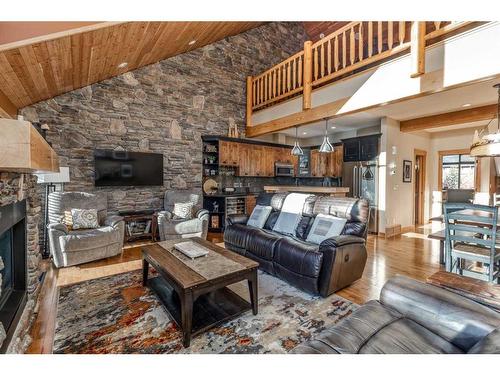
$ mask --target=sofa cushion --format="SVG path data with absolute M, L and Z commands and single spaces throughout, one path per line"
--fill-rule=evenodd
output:
M 330 215 L 318 214 L 315 218 L 311 229 L 307 237 L 307 242 L 310 242 L 318 244 L 331 237 L 337 236 L 341 234 L 343 230 L 346 223 L 346 219 Z
M 198 219 L 191 219 L 187 220 L 183 219 L 170 219 L 172 220 L 167 220 L 163 222 L 162 227 L 165 235 L 190 234 L 198 233 L 203 231 L 203 222 Z
M 366 223 L 358 222 L 347 222 L 341 234 L 344 235 L 352 235 L 360 237 L 364 237 L 365 235 L 366 227 Z
M 293 353 L 340 353 L 345 354 L 368 353 L 462 353 L 461 350 L 422 326 L 406 318 L 398 312 L 385 306 L 378 301 L 370 301 L 355 310 L 350 316 L 339 323 L 324 331 L 312 341 L 296 348 Z
M 289 193 L 274 193 L 271 199 L 270 205 L 272 206 L 273 210 L 280 211 L 283 205 L 284 201 L 288 194 Z
M 302 217 L 297 227 L 296 232 L 296 237 L 300 239 L 305 241 L 310 230 L 312 226 L 313 221 L 314 221 L 312 217 L 310 216 L 302 216 Z
M 258 228 L 263 228 L 272 209 L 272 207 L 268 206 L 256 205 L 251 214 L 247 222 L 247 225 L 250 226 Z
M 121 242 L 120 231 L 112 227 L 108 226 L 106 227 L 102 227 L 95 229 L 88 229 L 68 232 L 69 234 L 60 236 L 59 239 L 61 250 L 64 252 L 71 252 L 84 251 L 95 248 L 107 246 L 113 243 L 117 243 Z
M 360 353 L 383 354 L 463 354 L 462 350 L 447 341 L 426 328 L 407 318 L 402 318 L 382 328 L 365 343 L 358 352 Z
M 274 254 L 275 245 L 282 237 L 278 234 L 271 231 L 259 230 L 254 230 L 252 235 L 248 237 L 246 247 L 247 252 L 251 253 L 262 259 L 273 260 Z
M 309 243 L 288 237 L 283 237 L 275 246 L 274 262 L 298 275 L 302 275 L 310 277 L 317 278 L 320 272 L 323 254 L 318 251 L 319 247 L 318 245 Z
M 272 230 L 279 216 L 279 211 L 272 211 L 269 215 L 266 222 L 263 229 Z
M 494 330 L 478 342 L 469 350 L 468 354 L 500 354 L 500 327 Z
M 314 215 L 321 214 L 332 215 L 347 219 L 348 222 L 359 222 L 366 223 L 368 218 L 369 208 L 368 200 L 363 199 L 351 198 L 347 197 L 343 198 L 339 197 L 321 196 L 316 199 L 313 210 Z

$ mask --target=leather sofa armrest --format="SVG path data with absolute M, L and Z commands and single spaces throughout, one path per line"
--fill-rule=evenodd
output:
M 425 327 L 466 352 L 484 337 L 500 325 L 500 314 L 489 308 L 460 295 L 436 286 L 420 282 L 407 277 L 398 275 L 388 280 L 382 289 L 380 296 L 381 303 L 397 311 L 403 315 Z
M 230 214 L 232 215 L 227 215 L 226 219 L 226 223 L 227 225 L 240 224 L 246 224 L 249 218 L 249 216 L 248 215 L 240 214 Z
M 104 221 L 104 226 L 109 226 L 114 227 L 118 224 L 123 221 L 123 217 L 122 216 L 114 215 L 109 215 L 111 216 L 107 216 Z
M 332 247 L 339 247 L 354 244 L 362 244 L 366 243 L 364 238 L 352 235 L 340 235 L 338 236 L 332 237 L 325 240 L 320 244 L 320 252 L 323 248 Z
M 51 223 L 47 225 L 47 227 L 49 232 L 61 232 L 60 235 L 66 235 L 70 232 L 69 231 L 66 225 L 61 223 Z

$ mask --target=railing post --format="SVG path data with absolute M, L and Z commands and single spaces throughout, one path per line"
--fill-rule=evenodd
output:
M 425 73 L 425 22 L 419 22 L 415 21 L 412 23 L 411 30 L 411 77 L 414 78 L 421 76 Z
M 247 86 L 246 107 L 246 127 L 250 127 L 252 122 L 251 120 L 252 116 L 253 98 L 253 83 L 252 85 L 253 77 L 248 75 L 247 80 Z
M 312 65 L 313 61 L 312 56 L 312 42 L 307 40 L 304 44 L 304 60 L 303 75 L 304 73 L 303 80 L 303 109 L 311 109 L 312 80 Z

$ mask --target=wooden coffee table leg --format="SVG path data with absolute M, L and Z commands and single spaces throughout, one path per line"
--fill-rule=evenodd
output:
M 248 284 L 249 288 L 250 298 L 252 309 L 253 314 L 256 315 L 258 314 L 258 286 L 257 275 L 257 271 L 253 271 L 251 275 L 248 280 Z
M 142 281 L 143 286 L 146 286 L 147 284 L 148 276 L 149 264 L 147 260 L 145 259 L 143 259 L 143 283 Z
M 183 342 L 183 346 L 186 348 L 190 346 L 191 335 L 192 327 L 193 301 L 193 297 L 191 291 L 187 291 L 180 296 L 181 304 L 181 316 L 182 322 Z

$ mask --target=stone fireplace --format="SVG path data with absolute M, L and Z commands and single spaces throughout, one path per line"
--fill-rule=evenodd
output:
M 41 217 L 40 197 L 37 191 L 36 177 L 30 174 L 7 172 L 0 172 L 0 255 L 3 259 L 0 263 L 1 274 L 0 287 L 0 352 L 15 353 L 24 353 L 31 341 L 29 334 L 34 317 L 40 286 L 41 271 L 39 266 L 41 258 L 39 247 L 39 237 L 38 230 Z
M 26 199 L 12 204 L 0 207 L 0 327 L 1 335 L 4 339 L 3 343 L 0 347 L 0 353 L 5 352 L 13 335 L 27 301 L 27 263 L 26 240 Z

